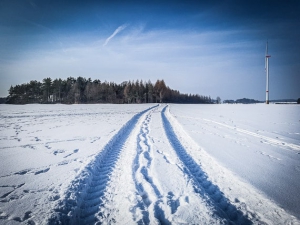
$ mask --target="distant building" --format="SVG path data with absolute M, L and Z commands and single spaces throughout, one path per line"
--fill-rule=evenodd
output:
M 244 99 L 238 99 L 237 98 L 236 103 L 249 104 L 260 103 L 260 101 L 252 99 L 242 98 Z
M 234 104 L 236 102 L 233 100 L 224 100 L 223 103 L 226 104 Z

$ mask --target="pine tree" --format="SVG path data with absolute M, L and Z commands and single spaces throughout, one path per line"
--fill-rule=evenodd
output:
M 49 101 L 50 103 L 50 96 L 52 93 L 51 94 L 52 83 L 52 79 L 48 77 L 49 78 L 44 78 L 43 80 L 43 84 L 42 88 L 44 92 L 44 101 L 48 103 Z

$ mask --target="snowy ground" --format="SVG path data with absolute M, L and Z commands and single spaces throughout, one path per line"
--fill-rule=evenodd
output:
M 190 105 L 183 108 L 177 105 L 171 106 L 171 111 L 175 114 L 177 119 L 188 133 L 202 148 L 216 159 L 225 167 L 229 169 L 262 191 L 284 208 L 300 218 L 300 111 L 300 107 L 296 105 L 257 104 L 253 105 Z
M 0 224 L 179 224 L 299 224 L 300 186 L 300 134 L 299 123 L 300 107 L 285 105 L 163 105 L 28 105 L 22 106 L 0 105 Z

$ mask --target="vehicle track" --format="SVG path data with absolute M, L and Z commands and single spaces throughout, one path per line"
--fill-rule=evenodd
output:
M 208 178 L 206 174 L 202 169 L 187 152 L 180 142 L 178 138 L 173 129 L 172 125 L 166 115 L 166 111 L 168 107 L 167 105 L 162 111 L 161 114 L 166 135 L 170 142 L 173 148 L 176 152 L 180 159 L 188 170 L 191 176 L 195 183 L 195 192 L 199 193 L 203 197 L 205 197 L 214 210 L 215 214 L 223 219 L 225 223 L 234 224 L 252 224 L 252 221 L 248 218 L 227 199 L 221 191 L 218 186 L 213 184 Z
M 300 151 L 300 146 L 295 144 L 272 138 L 247 130 L 232 126 L 226 124 L 211 120 L 206 119 L 202 119 L 205 121 L 216 124 L 241 133 L 255 137 L 263 140 L 267 143 L 277 146 L 279 146 L 282 148 L 286 148 L 291 149 L 296 151 Z
M 137 114 L 123 126 L 120 130 L 109 142 L 95 158 L 92 162 L 90 162 L 78 176 L 74 180 L 70 186 L 63 200 L 59 202 L 52 215 L 48 220 L 48 224 L 94 224 L 98 221 L 96 215 L 100 208 L 103 200 L 103 195 L 110 178 L 110 176 L 119 158 L 119 156 L 123 149 L 125 143 L 141 117 L 143 115 L 157 106 L 154 106 Z
M 148 224 L 152 223 L 161 224 L 170 224 L 170 222 L 166 219 L 163 211 L 159 205 L 163 203 L 163 197 L 157 185 L 154 177 L 152 174 L 152 168 L 153 151 L 150 140 L 149 135 L 149 124 L 151 121 L 151 113 L 149 113 L 143 123 L 137 138 L 137 154 L 134 161 L 133 170 L 133 177 L 137 191 L 141 198 L 135 207 L 140 209 L 144 217 L 137 224 Z

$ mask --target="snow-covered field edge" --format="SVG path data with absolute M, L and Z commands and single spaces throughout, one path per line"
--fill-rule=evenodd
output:
M 215 207 L 216 213 L 217 213 L 232 222 L 239 224 L 251 223 L 258 224 L 300 224 L 300 222 L 295 217 L 291 215 L 266 196 L 251 185 L 247 183 L 226 168 L 222 166 L 194 141 L 187 133 L 180 124 L 170 112 L 170 106 L 166 106 L 162 113 L 163 120 L 165 129 L 170 142 L 176 150 L 179 156 L 199 184 L 199 187 L 203 189 L 207 197 Z

